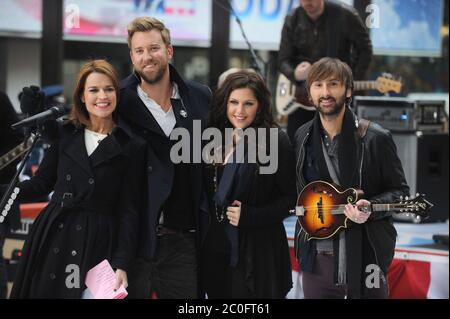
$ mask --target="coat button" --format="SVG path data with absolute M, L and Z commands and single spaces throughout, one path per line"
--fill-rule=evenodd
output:
M 69 181 L 71 180 L 71 175 L 69 174 L 66 175 L 66 180 Z
M 59 253 L 59 248 L 55 247 L 53 250 L 54 253 L 57 254 Z
M 92 184 L 90 185 L 94 184 L 94 179 L 92 178 L 90 178 L 88 182 L 90 183 L 88 184 Z
M 72 256 L 76 256 L 77 254 L 76 250 L 73 250 L 71 253 Z
M 77 231 L 81 231 L 82 230 L 82 226 L 80 225 L 76 225 L 76 227 L 75 227 Z
M 54 273 L 50 273 L 50 279 L 52 280 L 56 279 L 56 275 Z
M 153 169 L 152 166 L 148 166 L 147 171 L 149 172 L 147 173 L 151 173 Z
M 63 222 L 62 224 L 61 222 L 58 226 L 59 229 L 62 229 L 64 226 Z

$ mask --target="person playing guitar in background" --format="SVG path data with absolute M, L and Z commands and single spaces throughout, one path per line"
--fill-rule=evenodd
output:
M 347 63 L 353 70 L 355 79 L 364 79 L 372 57 L 372 44 L 366 27 L 355 9 L 341 3 L 322 0 L 300 0 L 300 6 L 286 17 L 282 31 L 278 57 L 279 71 L 294 83 L 302 86 L 310 70 L 311 64 L 323 57 L 335 57 Z M 314 112 L 301 108 L 288 116 L 288 134 L 291 140 L 299 127 L 313 118 Z
M 303 286 L 305 298 L 388 298 L 388 290 L 385 275 L 393 258 L 396 239 L 396 231 L 392 223 L 392 216 L 389 212 L 368 213 L 362 212 L 362 207 L 369 207 L 373 204 L 396 202 L 401 196 L 409 196 L 409 190 L 395 145 L 389 131 L 374 123 L 358 119 L 348 106 L 351 100 L 353 85 L 352 71 L 348 65 L 336 58 L 322 58 L 310 68 L 306 84 L 310 99 L 317 111 L 313 119 L 299 128 L 294 139 L 296 160 L 297 186 L 298 194 L 309 183 L 315 181 L 323 181 L 336 184 L 343 189 L 356 188 L 364 192 L 364 199 L 356 200 L 356 207 L 350 204 L 344 205 L 344 213 L 348 219 L 348 228 L 327 239 L 311 239 L 306 231 L 297 222 L 295 236 L 295 250 L 303 275 Z M 323 191 L 318 186 L 313 192 L 319 193 L 320 200 L 305 209 L 317 209 L 316 215 L 323 219 L 322 212 L 328 208 L 322 202 L 330 201 L 331 193 Z

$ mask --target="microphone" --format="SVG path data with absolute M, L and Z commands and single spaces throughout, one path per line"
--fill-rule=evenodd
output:
M 44 102 L 45 100 L 45 93 L 37 86 L 32 86 L 28 87 L 24 87 L 19 95 L 21 112 L 30 115 L 34 115 L 41 112 L 45 110 Z
M 12 125 L 11 128 L 14 129 L 18 129 L 22 127 L 33 127 L 43 123 L 45 121 L 58 118 L 70 112 L 71 108 L 65 105 L 63 106 L 54 106 L 45 111 L 32 116 Z

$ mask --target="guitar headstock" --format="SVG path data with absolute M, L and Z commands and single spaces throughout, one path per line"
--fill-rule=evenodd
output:
M 394 78 L 391 74 L 387 73 L 383 73 L 383 75 L 378 77 L 376 80 L 377 86 L 377 90 L 381 93 L 386 93 L 391 92 L 400 93 L 402 88 L 402 81 L 399 79 L 394 79 Z
M 395 205 L 400 213 L 407 213 L 419 216 L 423 219 L 429 218 L 429 211 L 434 205 L 426 199 L 424 194 L 417 194 L 413 197 L 400 197 L 400 202 Z

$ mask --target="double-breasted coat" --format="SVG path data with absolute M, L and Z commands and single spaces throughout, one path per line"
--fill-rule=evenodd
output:
M 127 270 L 130 260 L 134 255 L 136 248 L 141 181 L 142 173 L 145 169 L 145 144 L 139 139 L 133 137 L 128 129 L 120 125 L 115 128 L 111 134 L 101 141 L 93 153 L 89 157 L 86 150 L 83 128 L 76 127 L 72 124 L 64 124 L 58 139 L 52 144 L 36 174 L 32 179 L 19 184 L 20 191 L 19 198 L 24 199 L 54 192 L 48 205 L 36 219 L 26 240 L 11 294 L 11 298 L 80 298 L 85 287 L 84 282 L 87 271 L 106 258 L 113 267 Z

